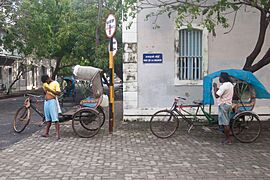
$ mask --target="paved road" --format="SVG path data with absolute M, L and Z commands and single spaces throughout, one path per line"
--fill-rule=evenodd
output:
M 0 151 L 0 180 L 11 179 L 100 179 L 123 179 L 127 180 L 140 179 L 197 179 L 211 179 L 215 180 L 232 179 L 236 180 L 241 179 L 261 179 L 266 180 L 270 179 L 270 121 L 263 122 L 263 127 L 261 136 L 256 142 L 248 144 L 239 143 L 235 139 L 232 145 L 222 145 L 219 143 L 223 135 L 213 128 L 205 128 L 197 127 L 188 134 L 187 127 L 181 124 L 180 128 L 174 136 L 168 139 L 159 139 L 152 135 L 147 122 L 135 122 L 125 123 L 120 121 L 121 109 L 122 102 L 118 100 L 116 109 L 120 111 L 117 115 L 117 127 L 112 135 L 108 133 L 108 120 L 99 134 L 92 138 L 78 138 L 73 132 L 69 121 L 61 125 L 61 140 L 57 141 L 55 137 L 55 130 L 53 126 L 50 138 L 40 138 L 41 130 L 26 138 Z M 11 106 L 15 108 L 16 102 L 10 101 Z M 13 113 L 4 111 L 6 116 L 10 116 Z M 1 109 L 7 108 L 1 105 Z
M 13 119 L 17 109 L 22 106 L 24 101 L 24 97 L 20 96 L 22 97 L 17 97 L 5 99 L 0 99 L 0 149 L 3 149 L 25 138 L 30 136 L 35 132 L 43 128 L 39 126 L 42 119 L 41 119 L 39 115 L 32 110 L 32 116 L 30 123 L 27 127 L 23 132 L 18 134 L 13 131 L 12 124 Z M 122 118 L 122 103 L 118 100 L 122 100 L 122 93 L 123 92 L 119 91 L 115 93 L 116 107 L 116 119 L 121 120 Z M 70 103 L 72 99 L 67 99 L 65 100 L 64 107 L 67 109 L 74 104 Z M 40 110 L 44 109 L 42 104 L 38 104 Z M 76 103 L 78 104 L 80 96 L 76 98 L 78 99 Z M 107 114 L 109 109 L 105 109 Z
M 172 138 L 166 139 L 159 139 L 153 136 L 149 130 L 148 123 L 135 122 L 131 123 L 121 123 L 112 135 L 108 134 L 107 124 L 97 136 L 89 139 L 76 137 L 72 131 L 69 123 L 61 126 L 62 138 L 60 141 L 56 141 L 54 132 L 48 139 L 40 137 L 38 132 L 8 148 L 0 151 L 0 179 L 80 179 L 123 179 L 128 180 L 137 179 L 162 179 L 208 179 L 218 180 L 227 179 L 232 179 L 236 180 L 241 179 L 270 179 L 270 122 L 264 123 L 262 135 L 259 140 L 254 143 L 248 144 L 243 144 L 236 141 L 231 145 L 224 145 L 218 144 L 222 135 L 214 129 L 206 130 L 199 127 L 191 131 L 191 134 L 187 134 L 185 126 L 181 126 L 181 128 Z
M 0 149 L 3 149 L 25 138 L 30 136 L 35 132 L 38 130 L 42 129 L 44 127 L 40 127 L 41 120 L 42 120 L 38 114 L 32 110 L 31 111 L 32 115 L 31 118 L 30 123 L 25 130 L 21 133 L 15 133 L 13 130 L 12 123 L 14 116 L 18 108 L 21 107 L 24 101 L 24 97 L 18 97 L 14 98 L 4 99 L 0 100 Z M 120 101 L 116 101 L 116 119 L 121 121 L 122 117 L 122 102 Z M 38 104 L 39 110 L 43 108 L 42 104 Z M 108 109 L 105 109 L 105 113 L 108 114 L 108 113 Z M 67 110 L 69 108 L 64 104 Z
M 16 142 L 20 141 L 20 140 L 30 136 L 34 132 L 41 129 L 42 128 L 37 125 L 41 123 L 41 119 L 36 113 L 32 112 L 32 117 L 30 125 L 21 133 L 19 134 L 14 132 L 12 126 L 12 122 L 17 109 L 23 105 L 24 97 L 14 97 L 16 98 L 12 98 L 4 99 L 0 100 L 0 149 L 2 149 Z M 42 106 L 40 103 L 40 107 L 42 110 Z

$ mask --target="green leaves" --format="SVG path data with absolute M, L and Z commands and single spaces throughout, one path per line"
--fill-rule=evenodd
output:
M 121 16 L 119 11 L 117 8 L 121 9 L 121 0 L 114 0 L 104 1 L 104 5 L 108 5 L 110 9 L 104 8 L 102 18 L 98 25 L 97 22 L 98 10 L 97 1 L 66 0 L 24 0 L 12 10 L 13 22 L 5 26 L 5 28 L 8 33 L 4 36 L 3 41 L 5 49 L 12 51 L 17 50 L 22 54 L 26 56 L 30 55 L 35 57 L 37 59 L 56 59 L 60 61 L 60 68 L 74 64 L 93 65 L 103 68 L 107 66 L 108 56 L 107 46 L 108 46 L 107 38 L 104 31 L 104 23 L 107 15 L 110 11 L 114 11 L 118 19 L 118 23 L 121 28 Z M 97 27 L 100 27 L 98 32 L 100 36 L 100 45 L 96 45 L 96 31 Z M 121 44 L 121 33 L 118 37 L 118 44 Z M 64 70 L 63 72 L 69 72 Z
M 158 27 L 157 21 L 158 17 L 162 14 L 166 14 L 170 18 L 174 18 L 177 27 L 184 26 L 189 26 L 194 23 L 205 26 L 210 32 L 213 31 L 219 25 L 225 28 L 230 27 L 230 23 L 233 23 L 228 21 L 228 17 L 232 14 L 236 14 L 240 7 L 248 6 L 259 9 L 263 9 L 267 12 L 269 12 L 269 0 L 249 1 L 248 2 L 236 0 L 232 1 L 224 0 L 209 1 L 211 0 L 201 1 L 197 0 L 189 1 L 179 1 L 175 0 L 171 1 L 157 1 L 157 3 L 152 3 L 149 1 L 140 1 L 132 0 L 124 0 L 124 17 L 128 17 L 129 13 L 131 9 L 135 13 L 146 10 L 149 12 L 144 19 L 148 20 L 155 20 L 153 27 Z M 127 21 L 127 18 L 123 19 Z

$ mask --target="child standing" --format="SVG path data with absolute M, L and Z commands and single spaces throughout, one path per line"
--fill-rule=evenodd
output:
M 60 127 L 58 115 L 58 109 L 56 96 L 59 96 L 61 91 L 60 90 L 60 86 L 58 82 L 57 81 L 53 81 L 48 75 L 43 75 L 41 78 L 41 80 L 43 84 L 43 88 L 45 93 L 44 110 L 45 118 L 47 125 L 46 129 L 45 130 L 45 134 L 42 135 L 42 137 L 47 137 L 49 136 L 49 132 L 51 125 L 52 122 L 56 123 L 55 124 L 56 131 L 57 135 L 57 139 L 60 139 Z

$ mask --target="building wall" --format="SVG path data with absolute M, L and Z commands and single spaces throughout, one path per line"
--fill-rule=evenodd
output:
M 138 53 L 138 49 L 137 45 L 138 39 L 137 40 L 138 35 L 137 28 L 137 16 L 136 18 L 132 20 L 130 18 L 127 22 L 123 22 L 123 30 L 122 28 L 123 35 L 123 39 L 122 39 L 124 47 L 123 60 L 123 100 L 124 98 L 123 105 L 124 111 L 127 111 L 132 109 L 134 110 L 138 108 Z M 129 24 L 127 23 L 131 21 L 133 21 L 132 26 L 128 29 L 124 28 Z
M 2 70 L 2 79 L 0 79 L 0 84 L 4 84 L 7 89 L 11 83 L 16 79 L 16 74 L 17 76 L 19 66 L 21 63 L 26 64 L 27 64 L 28 68 L 27 73 L 18 80 L 13 86 L 12 91 L 29 90 L 36 89 L 42 86 L 42 84 L 40 80 L 42 75 L 45 74 L 51 75 L 51 70 L 52 66 L 54 68 L 56 64 L 56 60 L 36 60 L 30 57 L 29 57 L 25 60 L 22 61 L 20 56 L 16 50 L 12 53 L 4 49 L 3 46 L 0 46 L 0 57 L 2 57 L 0 60 L 0 66 Z M 4 59 L 17 59 L 13 62 L 15 63 L 9 63 L 7 66 L 4 61 L 6 60 Z M 1 29 L 0 29 L 0 39 L 5 33 L 6 32 Z M 34 65 L 35 69 L 29 69 L 30 64 Z M 41 67 L 43 66 L 44 68 Z
M 176 85 L 174 80 L 175 78 L 175 35 L 178 31 L 173 20 L 165 16 L 160 16 L 157 22 L 161 27 L 157 29 L 153 29 L 153 18 L 145 22 L 145 17 L 148 12 L 143 10 L 135 20 L 131 32 L 126 31 L 123 25 L 123 38 L 125 45 L 124 63 L 123 67 L 124 75 L 124 119 L 138 118 L 134 115 L 145 114 L 151 114 L 155 110 L 159 108 L 169 107 L 172 103 L 174 97 L 179 96 L 187 97 L 192 100 L 197 99 L 202 99 L 202 87 L 200 83 L 189 85 Z M 239 13 L 233 30 L 229 34 L 224 34 L 227 30 L 220 28 L 216 28 L 216 38 L 209 33 L 207 36 L 207 53 L 206 51 L 207 61 L 205 65 L 208 73 L 223 69 L 238 68 L 242 69 L 246 57 L 253 49 L 257 39 L 259 28 L 259 17 L 256 11 L 247 10 L 244 14 Z M 163 53 L 163 63 L 159 64 L 143 64 L 143 53 Z M 266 80 L 269 76 L 270 65 L 254 74 L 260 79 L 265 86 L 270 92 L 270 82 Z M 258 59 L 263 56 L 266 49 L 270 47 L 270 30 L 269 28 L 265 39 L 265 43 L 261 55 Z M 137 53 L 127 48 L 130 43 L 136 44 Z M 260 100 L 256 105 L 264 106 L 270 103 L 266 100 Z M 130 77 L 134 77 L 133 81 L 137 83 L 130 84 Z M 136 37 L 134 41 L 129 41 L 130 36 Z M 133 59 L 130 57 L 137 57 L 136 62 L 132 64 Z M 130 62 L 133 67 L 127 66 Z M 133 105 L 128 106 L 129 103 Z
M 51 75 L 50 71 L 51 67 L 55 67 L 55 63 L 54 60 L 39 60 L 41 61 L 37 61 L 34 63 L 35 67 L 34 71 L 30 70 L 16 82 L 13 86 L 12 91 L 30 90 L 35 89 L 42 87 L 42 84 L 40 80 L 42 75 L 43 75 L 43 71 L 42 66 L 46 67 L 45 68 L 45 74 Z M 0 83 L 6 84 L 5 85 L 7 89 L 8 88 L 10 84 L 14 81 L 18 72 L 18 67 L 21 62 L 18 58 L 18 60 L 14 62 L 12 66 L 2 66 L 2 79 Z M 28 66 L 29 65 L 31 60 L 33 59 L 29 58 L 27 61 Z M 10 76 L 10 74 L 9 69 L 11 69 L 12 72 Z

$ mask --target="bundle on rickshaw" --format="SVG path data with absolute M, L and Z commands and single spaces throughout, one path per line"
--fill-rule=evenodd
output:
M 88 66 L 82 66 L 78 65 L 74 67 L 73 76 L 74 74 L 74 82 L 78 80 L 78 90 L 83 89 L 88 89 L 88 91 L 83 90 L 80 92 L 78 94 L 76 98 L 80 98 L 79 104 L 72 107 L 67 111 L 62 114 L 62 121 L 72 120 L 72 127 L 75 133 L 81 137 L 91 137 L 95 136 L 103 125 L 105 121 L 105 114 L 103 108 L 108 106 L 108 98 L 103 92 L 103 85 L 101 80 L 103 72 L 102 70 L 94 67 Z M 85 86 L 80 87 L 80 82 Z M 81 92 L 82 96 L 78 97 Z

